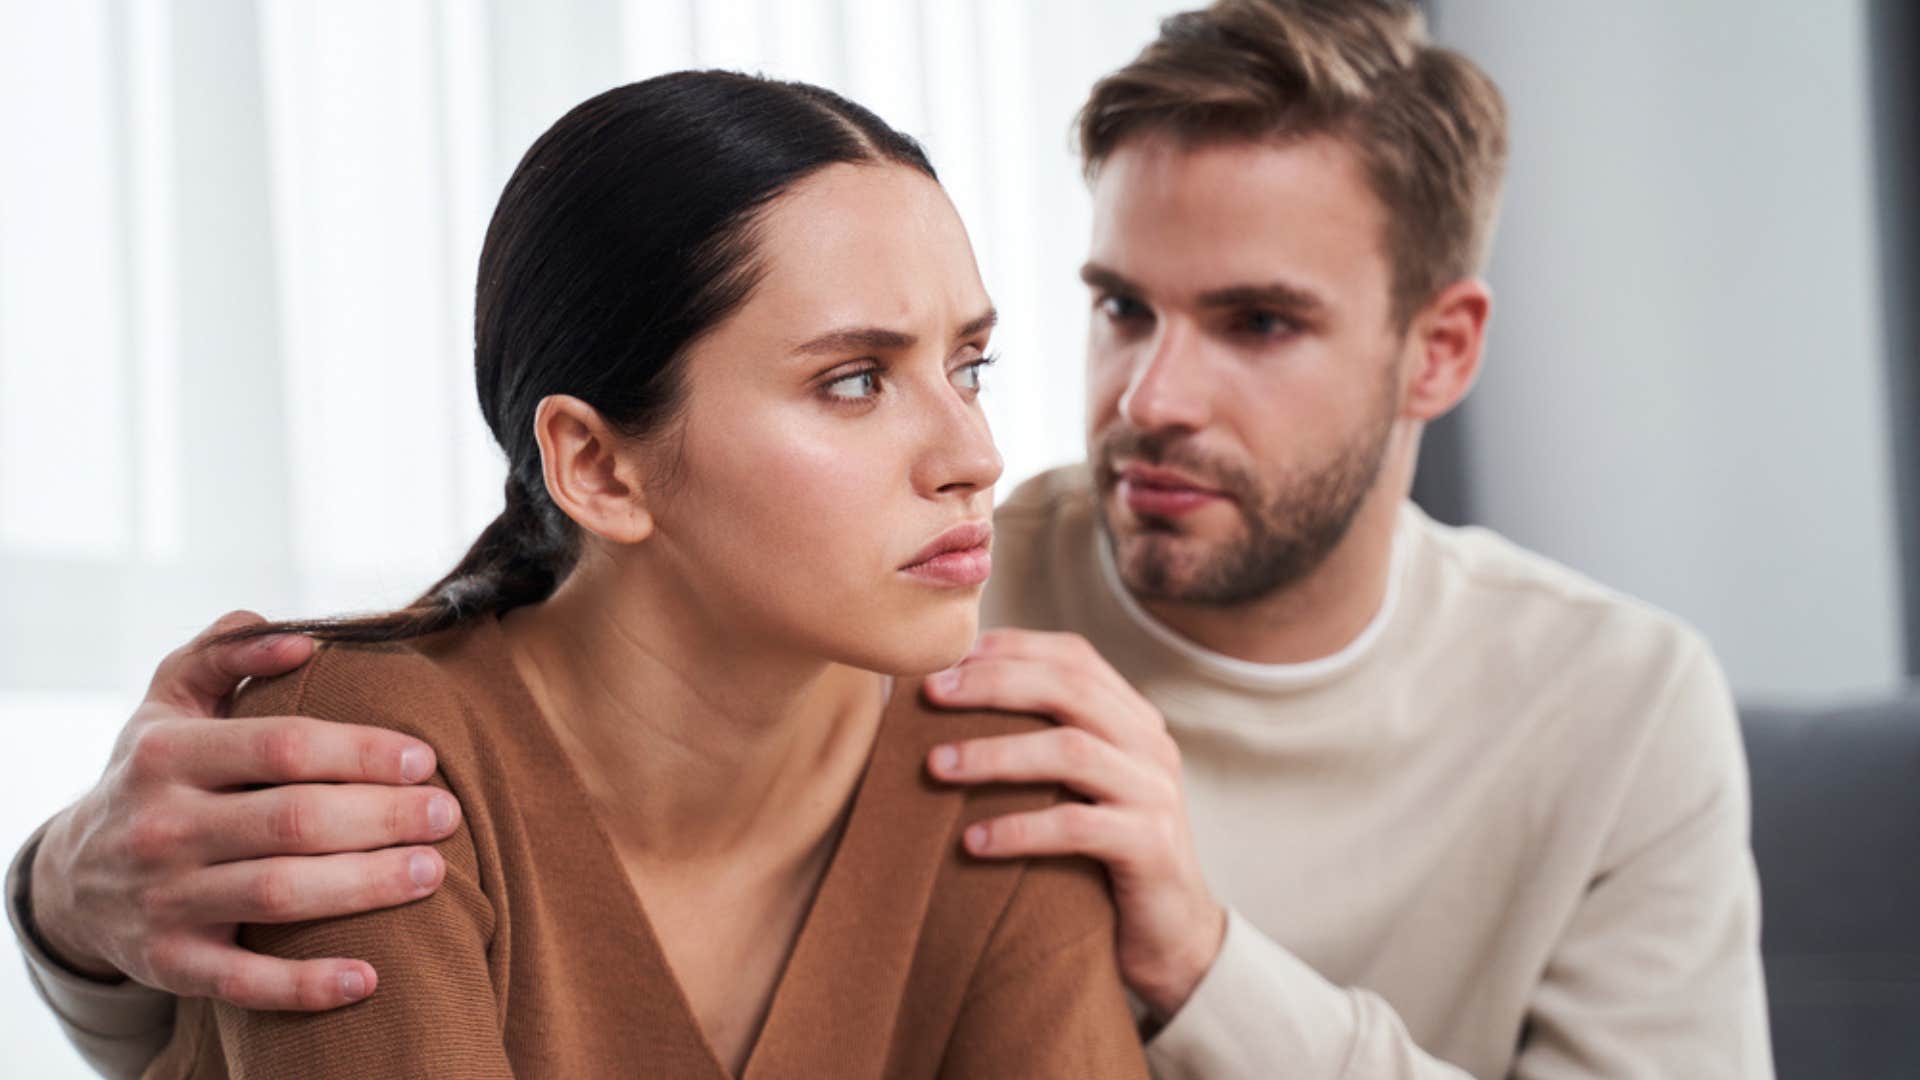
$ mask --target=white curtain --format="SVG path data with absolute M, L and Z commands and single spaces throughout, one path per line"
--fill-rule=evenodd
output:
M 846 93 L 925 142 L 966 222 L 1003 322 L 987 405 L 1013 482 L 1081 453 L 1083 293 L 1074 272 L 1085 251 L 1088 210 L 1068 137 L 1071 115 L 1093 80 L 1138 50 L 1170 3 L 1126 0 L 0 0 L 0 733 L 0 846 L 10 851 L 32 826 L 90 781 L 158 655 L 231 606 L 294 616 L 402 603 L 446 569 L 499 508 L 502 463 L 477 413 L 470 374 L 472 278 L 495 195 L 527 144 L 566 109 L 601 89 L 679 67 L 727 67 L 813 81 Z M 23 1076 L 82 1075 L 7 955 L 0 955 L 0 1038 Z

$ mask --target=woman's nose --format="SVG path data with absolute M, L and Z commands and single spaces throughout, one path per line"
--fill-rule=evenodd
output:
M 921 457 L 919 485 L 924 492 L 966 494 L 991 488 L 1003 473 L 1003 461 L 994 442 L 986 416 L 974 403 L 957 394 L 945 394 L 938 409 L 938 422 L 930 426 L 930 442 Z

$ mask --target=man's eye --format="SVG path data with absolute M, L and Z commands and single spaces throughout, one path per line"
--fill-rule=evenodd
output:
M 1124 321 L 1141 318 L 1149 314 L 1145 306 L 1127 297 L 1109 295 L 1099 299 L 1098 308 L 1112 321 Z
M 1277 313 L 1264 311 L 1252 311 L 1244 314 L 1238 321 L 1238 330 L 1255 336 L 1275 338 L 1288 336 L 1299 328 L 1291 319 Z
M 881 389 L 881 381 L 880 372 L 876 369 L 868 369 L 836 379 L 826 384 L 823 389 L 828 396 L 837 400 L 850 401 L 864 400 L 878 395 Z

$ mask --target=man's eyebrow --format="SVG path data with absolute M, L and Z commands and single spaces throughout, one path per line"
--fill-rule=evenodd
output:
M 1081 267 L 1080 276 L 1083 282 L 1090 287 L 1113 293 L 1127 295 L 1139 295 L 1143 290 L 1119 273 L 1097 263 L 1089 262 Z
M 1199 305 L 1205 307 L 1273 307 L 1292 314 L 1309 315 L 1322 311 L 1327 305 L 1318 295 L 1308 289 L 1283 282 L 1272 282 L 1263 284 L 1236 285 L 1208 291 L 1199 296 Z
M 1269 282 L 1258 284 L 1240 284 L 1209 290 L 1198 297 L 1198 306 L 1215 308 L 1232 307 L 1273 307 L 1298 315 L 1311 315 L 1323 311 L 1328 305 L 1319 295 L 1306 288 L 1284 282 Z M 1140 296 L 1144 291 L 1141 287 L 1117 272 L 1090 261 L 1081 270 L 1081 278 L 1090 287 L 1125 296 Z

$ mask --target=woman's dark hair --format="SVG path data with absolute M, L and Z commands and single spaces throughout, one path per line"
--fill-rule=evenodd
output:
M 753 234 L 759 211 L 797 182 L 835 163 L 896 163 L 936 177 L 920 145 L 859 105 L 820 87 L 719 71 L 672 73 L 604 92 L 576 106 L 535 141 L 509 179 L 489 225 L 479 263 L 475 320 L 475 373 L 481 411 L 509 463 L 504 508 L 453 570 L 407 607 L 380 615 L 271 623 L 221 635 L 211 644 L 292 631 L 331 641 L 374 642 L 417 637 L 548 598 L 571 569 L 579 553 L 579 531 L 547 494 L 533 422 L 539 401 L 556 393 L 580 398 L 621 431 L 638 437 L 661 430 L 680 404 L 687 348 L 738 308 L 762 276 Z

